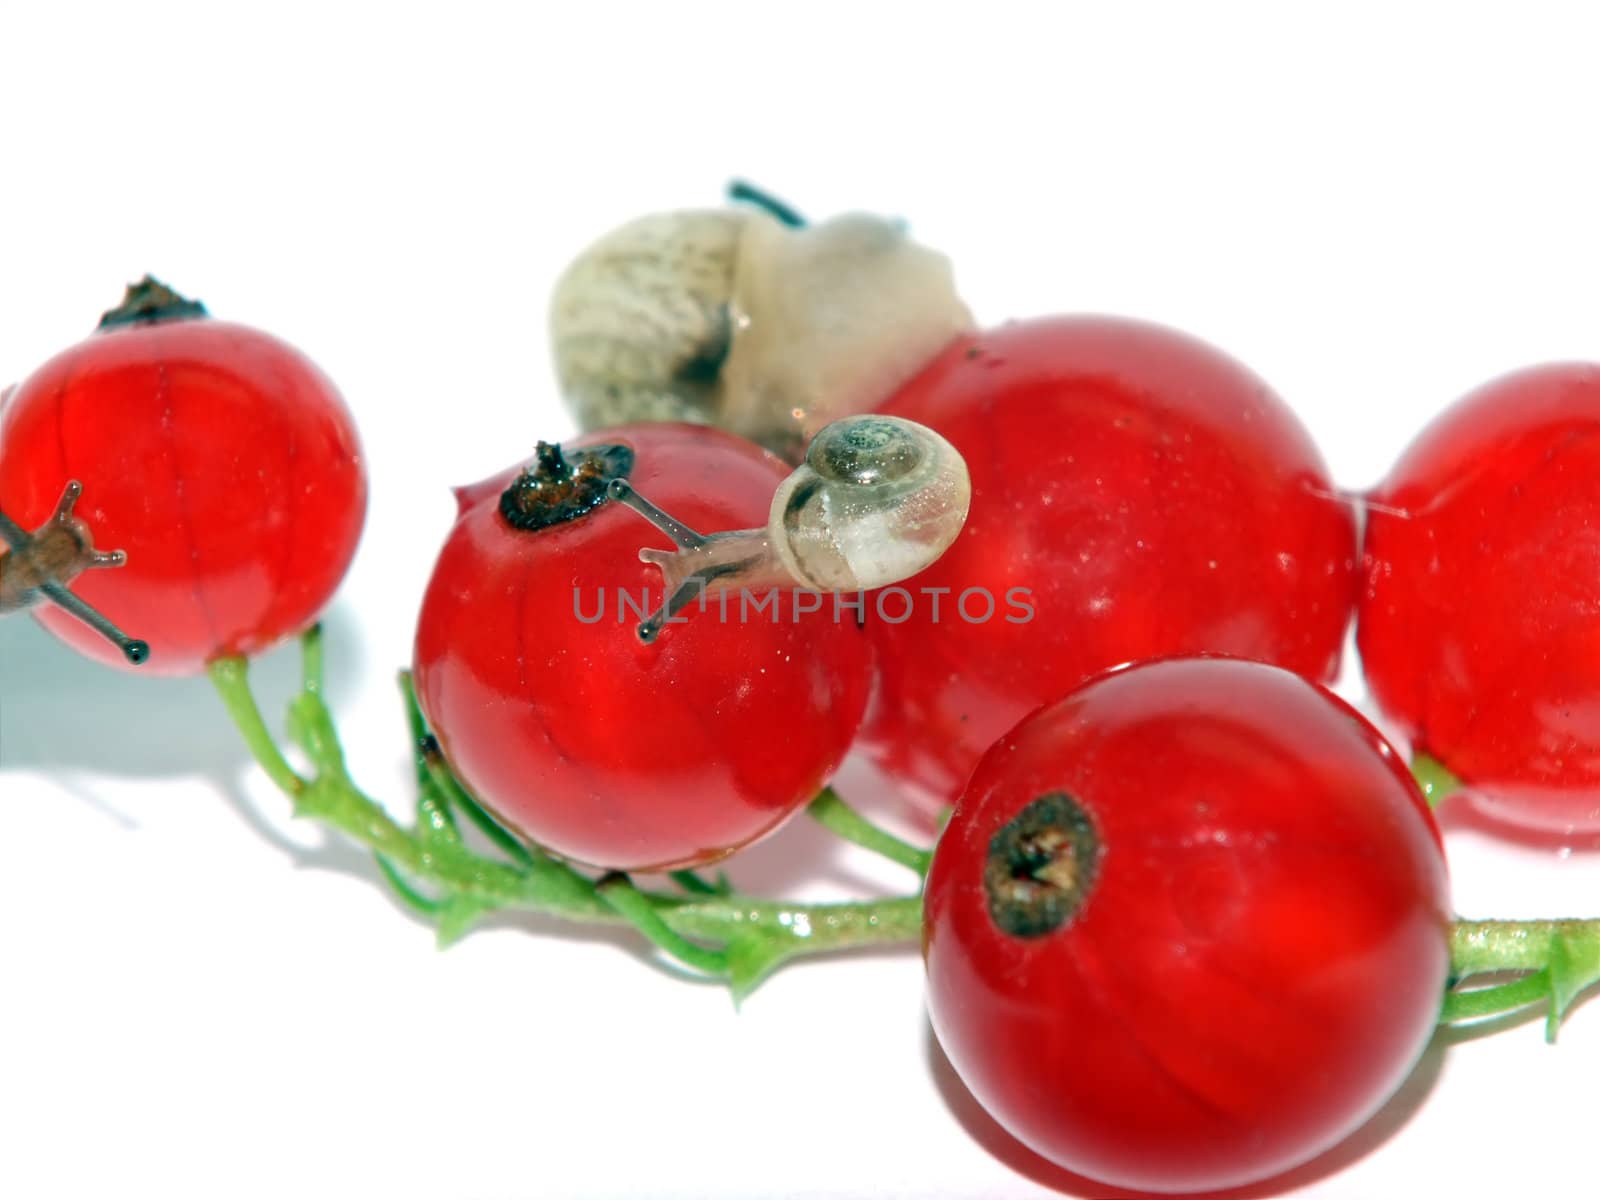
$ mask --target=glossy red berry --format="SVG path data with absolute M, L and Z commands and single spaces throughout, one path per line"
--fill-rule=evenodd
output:
M 1263 664 L 1199 658 L 1150 663 L 1107 675 L 1023 721 L 983 758 L 936 850 L 926 892 L 925 943 L 930 1014 L 942 1047 L 975 1097 L 1011 1134 L 1061 1166 L 1107 1183 L 1159 1191 L 1208 1190 L 1266 1178 L 1306 1161 L 1354 1130 L 1396 1088 L 1425 1046 L 1437 1016 L 1448 970 L 1449 907 L 1445 866 L 1436 828 L 1406 770 L 1380 736 L 1348 706 L 1299 676 Z
M 1600 455 L 1600 365 L 1564 364 L 1532 368 L 1504 377 L 1466 396 L 1427 426 L 1372 495 L 1364 546 L 1365 590 L 1360 604 L 1359 644 L 1367 680 L 1381 707 L 1415 743 L 1466 783 L 1477 805 L 1515 826 L 1558 833 L 1600 832 Z
M 260 331 L 207 318 L 203 310 L 147 280 L 86 339 L 41 366 L 0 404 L 0 512 L 30 530 L 50 518 L 70 481 L 83 485 L 75 510 L 99 546 L 125 551 L 126 566 L 78 575 L 70 589 L 124 630 L 150 644 L 147 671 L 173 675 L 197 672 L 217 656 L 252 654 L 309 625 L 325 605 L 351 562 L 365 515 L 366 483 L 356 431 L 344 403 L 328 378 L 294 347 Z M 34 609 L 41 623 L 81 652 L 112 665 L 127 665 L 123 653 L 87 626 L 51 605 Z
M 738 595 L 709 599 L 703 612 L 693 603 L 654 642 L 642 642 L 635 629 L 661 603 L 662 571 L 639 558 L 641 546 L 673 550 L 670 540 L 606 494 L 607 480 L 619 477 L 685 525 L 704 532 L 764 527 L 774 492 L 789 470 L 773 456 L 730 434 L 694 425 L 652 424 L 609 429 L 542 452 L 514 493 L 518 469 L 462 491 L 463 510 L 441 553 L 423 601 L 414 652 L 419 699 L 455 772 L 476 797 L 513 828 L 559 855 L 598 866 L 635 870 L 688 866 L 714 860 L 768 832 L 813 796 L 841 762 L 859 725 L 869 685 L 868 647 L 850 609 L 837 617 L 830 597 L 796 620 L 794 592 L 756 593 L 747 609 Z M 504 508 L 519 496 L 551 516 L 512 525 Z M 592 476 L 575 499 L 553 481 L 564 472 Z
M 1318 680 L 1333 676 L 1355 595 L 1355 529 L 1351 511 L 1333 495 L 1322 459 L 1295 417 L 1261 380 L 1218 350 L 1162 327 L 1119 318 L 1067 317 L 1025 321 L 959 340 L 895 394 L 883 410 L 930 425 L 964 454 L 972 480 L 971 510 L 964 533 L 941 560 L 906 585 L 916 601 L 868 624 L 880 662 L 880 688 L 862 738 L 879 765 L 945 804 L 953 801 L 982 752 L 1020 717 L 1113 665 L 1164 655 L 1215 652 L 1272 662 Z

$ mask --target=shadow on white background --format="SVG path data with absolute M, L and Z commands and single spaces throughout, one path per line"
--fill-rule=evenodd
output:
M 134 670 L 119 670 L 93 662 L 58 641 L 27 615 L 0 620 L 0 768 L 34 768 L 63 773 L 92 772 L 131 778 L 204 775 L 226 784 L 251 758 L 207 677 L 168 678 Z M 341 602 L 330 609 L 323 624 L 341 653 L 329 657 L 327 685 L 332 703 L 351 693 L 367 666 L 358 650 L 364 640 L 355 632 L 355 617 Z M 288 696 L 297 683 L 299 665 L 297 647 L 291 642 L 253 661 L 252 678 L 260 695 Z

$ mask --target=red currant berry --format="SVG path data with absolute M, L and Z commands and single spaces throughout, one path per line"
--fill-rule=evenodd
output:
M 1304 1162 L 1356 1129 L 1401 1082 L 1430 1037 L 1447 980 L 1450 911 L 1439 835 L 1407 771 L 1381 737 L 1348 706 L 1308 681 L 1278 668 L 1240 661 L 1195 658 L 1144 664 L 1103 677 L 1025 720 L 985 755 L 938 845 L 926 888 L 925 940 L 930 1018 L 951 1062 L 981 1104 L 1015 1137 L 1067 1169 L 1113 1184 L 1159 1191 L 1209 1190 L 1265 1178 Z
M 640 546 L 674 547 L 613 497 L 619 479 L 694 530 L 728 530 L 765 526 L 774 494 L 789 471 L 779 460 L 731 434 L 696 426 L 651 423 L 602 431 L 541 452 L 536 464 L 462 491 L 463 511 L 442 550 L 424 598 L 414 651 L 419 699 L 451 765 L 472 793 L 508 825 L 557 854 L 597 866 L 632 870 L 676 868 L 712 861 L 767 833 L 814 795 L 839 764 L 859 725 L 869 687 L 868 646 L 848 609 L 839 621 L 830 596 L 797 618 L 799 593 L 719 594 L 685 608 L 651 641 L 636 635 L 642 614 L 661 611 L 663 552 L 641 561 Z
M 219 656 L 252 654 L 309 625 L 328 601 L 353 557 L 365 514 L 366 484 L 357 436 L 347 409 L 329 379 L 298 351 L 263 332 L 206 318 L 202 308 L 147 279 L 103 320 L 97 332 L 40 367 L 0 405 L 0 511 L 24 530 L 44 527 L 71 481 L 82 485 L 73 519 L 83 522 L 82 552 L 92 555 L 87 538 L 126 554 L 120 570 L 86 572 L 71 581 L 72 591 L 123 630 L 150 643 L 149 670 L 170 675 L 194 673 Z M 124 664 L 124 653 L 71 615 L 46 604 L 35 610 L 41 623 L 75 648 L 106 663 Z M 90 558 L 67 566 L 103 565 Z
M 1600 832 L 1600 641 L 1595 636 L 1600 593 L 1600 365 L 1568 364 L 1531 368 L 1490 383 L 1461 400 L 1426 427 L 1372 495 L 1364 546 L 1366 588 L 1361 600 L 1358 640 L 1367 679 L 1380 706 L 1415 743 L 1467 784 L 1475 803 L 1496 817 L 1521 828 L 1559 833 Z
M 1111 666 L 1158 656 L 1212 651 L 1271 662 L 1319 680 L 1334 675 L 1355 592 L 1353 515 L 1332 494 L 1325 467 L 1303 427 L 1263 382 L 1221 352 L 1175 331 L 1121 318 L 1034 319 L 956 342 L 884 405 L 884 411 L 930 425 L 965 455 L 972 482 L 971 510 L 964 533 L 942 559 L 907 585 L 915 603 L 880 603 L 869 626 L 880 663 L 880 689 L 862 736 L 870 753 L 886 771 L 950 803 L 989 744 L 1022 716 Z

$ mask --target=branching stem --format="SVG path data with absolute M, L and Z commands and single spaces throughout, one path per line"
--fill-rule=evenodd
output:
M 925 876 L 932 859 L 931 850 L 914 846 L 876 826 L 851 807 L 830 787 L 825 787 L 809 805 L 808 811 L 812 818 L 838 836 L 911 869 L 920 877 Z
M 915 944 L 920 935 L 921 905 L 918 895 L 860 902 L 804 903 L 752 898 L 701 881 L 687 893 L 670 895 L 641 889 L 617 874 L 597 880 L 516 837 L 482 808 L 450 773 L 417 709 L 409 678 L 402 676 L 421 796 L 416 827 L 406 828 L 348 778 L 334 725 L 321 691 L 321 636 L 314 630 L 301 640 L 307 658 L 302 687 L 291 703 L 291 731 L 319 772 L 313 780 L 304 780 L 289 765 L 262 718 L 243 659 L 221 659 L 210 668 L 213 682 L 257 762 L 293 801 L 296 815 L 320 821 L 373 851 L 387 880 L 409 907 L 425 915 L 519 909 L 574 921 L 633 924 L 675 957 L 704 972 L 727 979 L 736 996 L 743 996 L 772 970 L 791 958 L 858 947 Z M 455 825 L 456 812 L 478 825 L 505 859 L 487 857 L 462 843 Z M 877 841 L 912 866 L 908 853 L 927 855 L 878 830 Z M 444 899 L 427 896 L 414 885 L 421 882 Z M 856 834 L 876 828 L 857 817 Z M 850 810 L 837 800 L 834 817 Z
M 639 888 L 617 872 L 596 879 L 515 836 L 482 807 L 450 772 L 417 706 L 409 676 L 401 674 L 419 789 L 416 824 L 407 829 L 349 779 L 334 722 L 323 697 L 321 631 L 304 635 L 302 686 L 290 705 L 289 730 L 317 772 L 309 781 L 291 767 L 264 722 L 242 658 L 212 663 L 210 677 L 255 759 L 293 803 L 296 815 L 321 821 L 369 849 L 400 898 L 417 913 L 438 921 L 444 941 L 460 935 L 478 915 L 499 909 L 521 909 L 573 921 L 632 925 L 674 959 L 727 982 L 738 999 L 773 970 L 791 958 L 859 947 L 905 947 L 919 944 L 922 918 L 921 895 L 847 902 L 803 903 L 748 897 L 684 871 L 673 875 L 682 892 L 664 893 Z M 1480 921 L 1460 920 L 1451 930 L 1452 987 L 1443 1000 L 1441 1023 L 1478 1020 L 1544 1003 L 1549 1009 L 1549 1037 L 1578 995 L 1600 979 L 1600 920 Z M 925 876 L 932 852 L 912 845 L 868 822 L 829 788 L 809 806 L 812 817 L 836 834 Z M 481 854 L 463 842 L 455 817 L 459 813 L 478 827 L 503 858 Z M 1521 977 L 1484 987 L 1459 987 L 1474 976 L 1508 973 Z M 1430 760 L 1418 764 L 1419 776 L 1431 774 Z M 1448 774 L 1436 782 L 1447 791 Z

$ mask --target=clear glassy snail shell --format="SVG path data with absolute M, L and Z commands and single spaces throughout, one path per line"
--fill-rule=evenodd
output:
M 971 488 L 965 461 L 951 444 L 928 427 L 896 417 L 871 414 L 834 421 L 819 431 L 808 447 L 804 463 L 783 481 L 774 496 L 766 528 L 706 534 L 689 529 L 640 495 L 622 478 L 609 483 L 609 496 L 638 512 L 673 540 L 677 550 L 641 549 L 639 558 L 662 569 L 667 594 L 661 607 L 638 627 L 641 640 L 652 642 L 675 614 L 703 592 L 785 588 L 845 592 L 873 590 L 903 580 L 932 564 L 959 535 L 969 511 Z
M 571 264 L 556 285 L 550 308 L 555 365 L 566 401 L 585 431 L 637 420 L 683 420 L 716 425 L 756 441 L 793 462 L 799 460 L 810 437 L 829 421 L 873 407 L 959 333 L 973 329 L 972 317 L 957 295 L 947 258 L 908 239 L 902 223 L 855 213 L 810 226 L 774 205 L 654 214 L 628 223 L 595 242 Z

